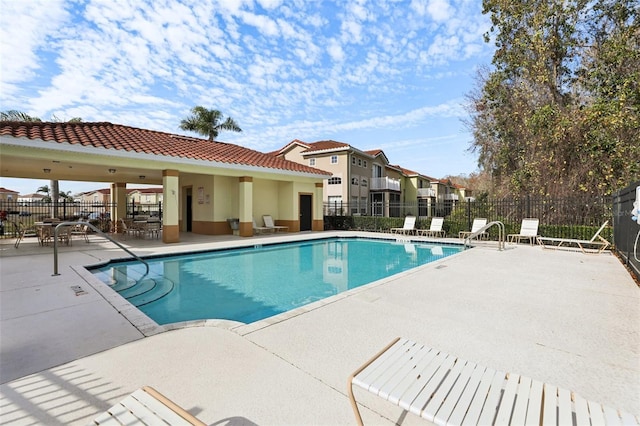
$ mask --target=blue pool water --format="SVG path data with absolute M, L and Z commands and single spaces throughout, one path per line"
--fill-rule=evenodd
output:
M 217 251 L 147 259 L 151 271 L 144 277 L 145 267 L 141 262 L 117 262 L 92 270 L 96 277 L 106 283 L 159 324 L 201 319 L 225 319 L 249 323 L 275 315 L 419 266 L 459 252 L 463 249 L 457 246 L 437 245 L 417 242 L 407 243 L 385 240 L 354 238 L 338 238 L 259 246 L 249 248 Z

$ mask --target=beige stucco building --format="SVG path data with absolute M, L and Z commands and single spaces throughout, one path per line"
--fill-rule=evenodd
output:
M 331 177 L 324 180 L 323 197 L 327 214 L 361 214 L 397 217 L 409 214 L 421 216 L 432 216 L 442 214 L 438 209 L 448 209 L 465 196 L 464 189 L 448 181 L 433 178 L 397 165 L 392 165 L 382 150 L 362 151 L 348 144 L 331 140 L 308 143 L 296 139 L 272 154 L 285 159 L 325 170 L 331 173 Z

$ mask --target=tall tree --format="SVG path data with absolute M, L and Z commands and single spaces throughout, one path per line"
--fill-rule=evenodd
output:
M 201 106 L 197 106 L 191 109 L 191 115 L 180 122 L 180 129 L 188 131 L 193 131 L 203 136 L 207 136 L 210 141 L 214 141 L 217 137 L 220 131 L 224 131 L 243 132 L 238 125 L 232 118 L 228 117 L 223 121 L 223 114 L 218 110 L 212 109 L 210 110 Z
M 534 2 L 515 2 L 508 0 L 483 0 L 484 12 L 491 15 L 492 29 L 484 38 L 496 44 L 492 70 L 485 70 L 479 75 L 478 89 L 469 95 L 474 139 L 471 149 L 479 153 L 480 167 L 492 175 L 496 193 L 515 195 L 520 194 L 565 195 L 578 193 L 607 194 L 640 174 L 640 145 L 638 139 L 640 104 L 638 87 L 639 53 L 638 0 L 542 0 Z

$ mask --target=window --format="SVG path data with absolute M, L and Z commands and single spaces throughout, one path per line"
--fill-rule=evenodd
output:
M 357 185 L 359 184 L 358 179 L 357 177 L 352 177 L 351 182 L 352 185 Z
M 310 158 L 309 161 L 309 165 L 311 166 L 315 166 L 316 163 L 316 159 L 314 158 Z
M 365 160 L 363 160 L 363 167 L 366 168 L 367 168 L 367 161 Z
M 369 186 L 368 185 L 367 179 L 363 178 L 361 180 L 361 186 L 365 187 Z
M 352 165 L 356 165 L 356 157 L 352 157 Z
M 374 178 L 378 178 L 382 177 L 382 168 L 380 165 L 376 164 L 374 164 L 373 167 L 373 176 Z
M 358 159 L 358 166 L 360 166 L 361 168 L 362 164 L 362 159 Z
M 338 156 L 336 155 L 332 155 L 331 158 L 331 164 L 337 164 L 338 162 Z
M 340 185 L 341 183 L 341 178 L 339 177 L 332 177 L 328 179 L 328 184 L 331 185 Z

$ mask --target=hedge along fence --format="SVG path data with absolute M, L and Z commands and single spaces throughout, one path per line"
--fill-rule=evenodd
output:
M 460 202 L 453 206 L 434 206 L 430 216 L 417 216 L 416 229 L 429 229 L 431 217 L 440 214 L 445 218 L 443 228 L 449 237 L 457 237 L 460 231 L 469 231 L 474 218 L 487 218 L 487 222 L 498 221 L 504 223 L 506 234 L 519 234 L 522 218 L 538 218 L 540 222 L 538 232 L 541 236 L 590 240 L 605 220 L 609 220 L 609 224 L 599 235 L 613 243 L 612 216 L 612 197 L 602 197 L 559 199 L 527 197 L 519 200 L 488 200 Z M 384 232 L 394 228 L 401 228 L 404 223 L 404 217 L 362 216 L 341 216 L 325 216 L 325 229 L 362 230 Z M 493 227 L 489 229 L 489 238 L 498 239 L 498 227 Z

